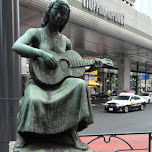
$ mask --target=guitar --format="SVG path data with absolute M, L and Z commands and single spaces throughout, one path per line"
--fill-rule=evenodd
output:
M 48 85 L 54 85 L 60 82 L 67 77 L 81 77 L 85 72 L 85 66 L 88 66 L 95 65 L 95 60 L 83 60 L 83 59 L 77 52 L 72 50 L 69 50 L 64 53 L 60 54 L 51 51 L 50 53 L 54 55 L 58 60 L 58 65 L 56 69 L 52 69 L 47 67 L 44 63 L 43 58 L 39 57 L 30 59 L 29 68 L 30 73 L 33 80 L 41 84 Z M 101 61 L 101 66 L 95 68 L 100 68 L 104 66 L 113 66 L 113 62 L 111 60 L 107 59 L 103 58 L 105 59 L 100 59 Z

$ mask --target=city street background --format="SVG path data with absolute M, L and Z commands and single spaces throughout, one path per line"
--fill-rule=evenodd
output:
M 112 113 L 114 112 L 109 113 L 104 110 L 104 105 L 103 105 L 106 100 L 102 101 L 98 100 L 94 100 L 92 103 L 94 116 L 94 122 L 92 125 L 88 126 L 88 128 L 80 132 L 79 135 L 94 134 L 101 134 L 116 133 L 141 132 L 145 132 L 152 131 L 152 104 L 147 104 L 146 108 L 142 111 L 133 111 L 126 113 Z M 97 152 L 113 152 L 120 149 L 129 149 L 130 147 L 124 142 L 118 139 L 112 137 L 109 143 L 105 143 L 103 138 L 101 138 L 89 144 L 89 147 L 93 150 Z M 138 135 L 124 135 L 118 136 L 126 141 L 135 149 L 144 148 L 148 148 L 148 135 L 140 134 Z M 96 137 L 81 137 L 82 141 L 86 143 L 87 143 Z M 106 141 L 108 141 L 110 136 L 106 136 Z M 142 152 L 146 152 L 149 150 L 139 150 Z M 130 150 L 126 152 L 134 152 Z M 151 148 L 152 150 L 152 145 Z
M 99 134 L 114 133 L 118 133 L 135 132 L 139 132 L 152 131 L 152 104 L 147 104 L 145 109 L 143 110 L 145 111 L 136 110 L 138 111 L 133 111 L 126 113 L 110 113 L 105 111 L 104 109 L 103 102 L 99 101 L 93 101 L 92 107 L 93 106 L 94 123 L 88 126 L 88 128 L 80 132 L 79 134 Z

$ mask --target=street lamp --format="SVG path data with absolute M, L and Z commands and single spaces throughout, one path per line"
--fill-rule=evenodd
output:
M 147 69 L 147 65 L 148 61 L 146 61 L 146 65 L 145 74 L 145 91 L 147 91 L 146 86 L 146 79 Z

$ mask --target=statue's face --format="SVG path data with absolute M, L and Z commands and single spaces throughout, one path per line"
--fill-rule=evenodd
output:
M 65 22 L 67 20 L 69 13 L 68 15 L 69 11 L 68 7 L 64 4 L 64 5 L 60 3 L 56 2 L 55 4 L 54 2 L 52 9 L 50 11 L 50 19 L 51 23 L 56 25 L 57 26 L 62 26 Z

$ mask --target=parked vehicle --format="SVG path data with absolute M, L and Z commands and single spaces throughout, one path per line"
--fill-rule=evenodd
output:
M 108 99 L 109 97 L 109 95 L 103 92 L 104 93 L 95 93 L 90 95 L 91 98 L 94 99 L 105 99 L 103 98 Z
M 117 91 L 113 91 L 111 95 L 112 96 L 117 96 Z
M 146 100 L 138 95 L 133 94 L 135 93 L 122 92 L 121 94 L 115 97 L 110 101 L 106 102 L 105 106 L 105 110 L 108 112 L 124 112 L 126 113 L 132 110 L 144 110 L 144 109 L 146 106 Z
M 145 100 L 146 98 L 146 103 L 152 103 L 152 92 L 143 92 L 145 93 L 141 93 L 140 96 L 144 98 Z

